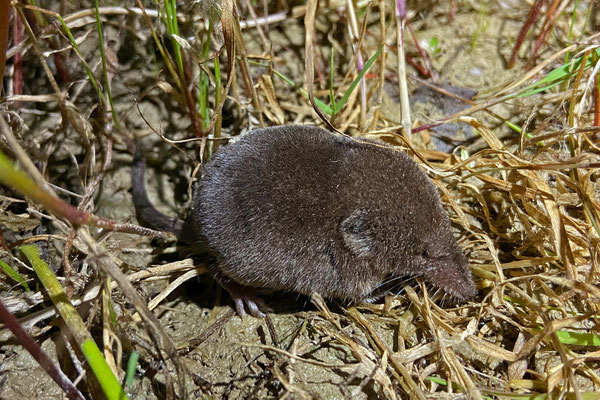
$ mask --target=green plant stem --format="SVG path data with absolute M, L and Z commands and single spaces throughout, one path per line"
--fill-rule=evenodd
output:
M 331 109 L 332 109 L 331 118 L 333 119 L 335 115 L 336 106 L 335 102 L 334 83 L 334 69 L 335 65 L 334 60 L 334 50 L 332 46 L 330 56 L 330 66 L 329 89 L 329 93 Z
M 96 20 L 97 24 L 99 48 L 101 56 L 101 61 L 105 87 L 106 93 L 107 98 L 110 105 L 110 110 L 113 120 L 118 131 L 120 132 L 121 130 L 120 124 L 118 120 L 113 101 L 111 90 L 110 80 L 108 76 L 106 57 L 103 38 L 102 27 L 99 11 L 99 5 L 98 0 L 94 0 L 95 12 Z
M 52 301 L 72 335 L 75 341 L 79 346 L 92 371 L 98 380 L 103 391 L 109 400 L 115 400 L 126 399 L 127 397 L 122 387 L 110 368 L 96 344 L 87 330 L 84 322 L 81 318 L 74 306 L 70 302 L 57 278 L 47 264 L 47 263 L 40 259 L 38 247 L 34 245 L 27 245 L 19 247 L 29 261 L 34 271 L 48 293 Z

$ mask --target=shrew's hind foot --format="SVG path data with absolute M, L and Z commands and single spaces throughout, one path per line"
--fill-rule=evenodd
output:
M 244 317 L 246 314 L 246 310 L 251 315 L 258 318 L 264 318 L 266 313 L 273 311 L 259 296 L 256 292 L 258 289 L 250 286 L 244 286 L 232 281 L 227 278 L 219 277 L 219 282 L 230 294 L 234 302 L 237 313 L 240 317 Z

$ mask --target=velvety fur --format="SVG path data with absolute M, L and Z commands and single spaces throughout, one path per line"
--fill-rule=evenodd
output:
M 242 285 L 295 291 L 306 294 L 317 292 L 327 298 L 336 298 L 351 302 L 363 301 L 373 297 L 384 282 L 407 275 L 422 276 L 431 284 L 462 300 L 472 298 L 476 293 L 468 266 L 451 232 L 449 220 L 441 206 L 436 187 L 408 156 L 383 144 L 336 135 L 319 128 L 306 126 L 282 126 L 256 130 L 246 135 L 233 144 L 221 148 L 206 165 L 205 173 L 195 194 L 190 218 L 185 224 L 201 234 L 218 257 L 220 272 Z M 168 224 L 161 219 L 161 226 Z
M 441 206 L 436 188 L 414 162 L 403 153 L 381 145 L 332 134 L 320 128 L 305 126 L 284 126 L 257 130 L 246 135 L 233 145 L 222 148 L 209 162 L 195 197 L 192 218 L 215 251 L 220 255 L 222 272 L 243 285 L 292 290 L 306 294 L 317 292 L 326 297 L 357 301 L 370 297 L 374 289 L 387 279 L 402 275 L 421 275 L 432 284 L 461 299 L 473 297 L 475 291 L 467 265 L 451 233 L 449 221 Z

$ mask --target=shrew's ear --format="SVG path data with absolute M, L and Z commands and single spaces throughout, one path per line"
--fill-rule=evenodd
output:
M 358 257 L 365 257 L 373 254 L 375 250 L 375 240 L 372 221 L 367 210 L 356 210 L 341 222 L 339 227 L 342 237 L 347 248 Z

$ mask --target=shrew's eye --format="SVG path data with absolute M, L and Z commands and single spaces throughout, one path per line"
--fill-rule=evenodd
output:
M 421 256 L 424 258 L 429 258 L 429 254 L 427 250 L 428 249 L 423 249 L 421 253 Z

